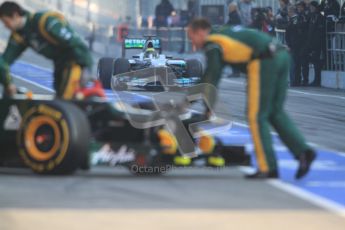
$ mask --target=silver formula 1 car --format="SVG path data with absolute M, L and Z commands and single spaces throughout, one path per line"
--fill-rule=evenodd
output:
M 104 87 L 108 89 L 112 87 L 116 90 L 121 91 L 130 89 L 154 91 L 163 91 L 165 86 L 190 86 L 199 82 L 203 72 L 203 68 L 201 62 L 196 59 L 185 60 L 183 59 L 178 59 L 162 54 L 161 43 L 160 39 L 155 38 L 151 36 L 148 36 L 143 39 L 125 39 L 123 44 L 122 57 L 117 59 L 111 58 L 101 58 L 98 64 L 98 76 Z M 171 76 L 175 76 L 172 79 L 146 78 L 133 74 L 127 75 L 124 73 L 134 72 L 145 69 L 156 68 L 159 67 L 168 67 Z M 134 55 L 129 59 L 125 58 L 127 50 L 136 50 L 141 49 L 141 53 Z M 114 76 L 117 79 L 111 83 Z

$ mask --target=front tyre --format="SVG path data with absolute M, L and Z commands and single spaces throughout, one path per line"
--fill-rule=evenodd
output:
M 114 60 L 113 58 L 109 58 L 105 57 L 107 58 L 101 58 L 99 61 L 97 71 L 98 78 L 101 82 L 104 88 L 106 89 L 110 89 L 111 87 L 111 80 L 114 73 L 113 71 L 114 67 Z
M 188 78 L 192 78 L 196 77 L 197 78 L 201 78 L 203 74 L 203 68 L 202 63 L 198 60 L 196 59 L 186 60 L 186 68 L 187 76 Z

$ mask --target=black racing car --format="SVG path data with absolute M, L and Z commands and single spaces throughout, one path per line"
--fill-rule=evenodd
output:
M 172 115 L 157 109 L 157 103 L 141 98 L 134 103 L 131 98 L 130 102 L 110 102 L 96 95 L 89 94 L 84 100 L 78 100 L 64 101 L 55 99 L 46 95 L 32 95 L 28 93 L 17 95 L 13 98 L 6 98 L 0 99 L 0 142 L 1 146 L 0 159 L 0 166 L 6 167 L 21 166 L 29 167 L 38 174 L 70 174 L 79 169 L 89 169 L 92 164 L 125 165 L 135 173 L 142 174 L 161 174 L 171 166 L 184 164 L 187 158 L 183 157 L 178 158 L 179 154 L 174 135 L 167 131 L 165 124 L 161 123 L 154 127 L 147 125 L 156 120 L 168 119 L 166 123 L 175 123 L 166 116 Z M 207 154 L 200 154 L 194 159 L 207 158 L 212 166 L 223 166 L 227 164 L 248 164 L 250 160 L 241 147 L 224 146 L 219 141 L 214 151 Z M 174 104 L 174 110 L 183 121 L 185 125 L 206 119 L 202 116 L 188 111 L 188 104 L 183 98 Z M 116 153 L 105 156 L 90 156 L 90 143 L 95 141 L 109 144 Z M 159 108 L 163 108 L 167 104 L 171 103 L 171 99 L 168 95 L 165 99 L 161 97 Z M 215 154 L 224 156 L 226 162 L 215 161 Z M 198 147 L 197 140 L 195 149 L 203 149 Z M 101 160 L 94 163 L 95 157 Z M 138 128 L 137 124 L 144 125 Z M 209 139 L 206 139 L 206 147 Z M 157 167 L 161 170 L 153 170 Z M 132 169 L 143 169 L 140 171 Z

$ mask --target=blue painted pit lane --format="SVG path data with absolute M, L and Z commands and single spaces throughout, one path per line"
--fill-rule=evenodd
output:
M 11 66 L 11 70 L 12 74 L 22 77 L 27 80 L 34 83 L 38 84 L 46 88 L 53 89 L 53 71 L 39 67 L 34 65 L 28 64 L 24 62 L 18 61 Z M 126 102 L 129 103 L 137 103 L 151 101 L 151 99 L 147 97 L 140 95 L 132 93 L 124 92 L 118 92 L 118 95 L 115 95 L 113 91 L 110 89 L 105 91 L 106 95 L 108 99 L 113 101 L 118 100 L 118 96 Z

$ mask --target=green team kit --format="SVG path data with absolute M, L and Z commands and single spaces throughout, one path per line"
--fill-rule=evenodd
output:
M 222 70 L 225 65 L 230 65 L 240 70 L 248 75 L 248 86 L 247 90 L 248 96 L 247 114 L 257 157 L 258 167 L 260 172 L 277 172 L 277 165 L 272 144 L 270 129 L 271 124 L 279 135 L 282 140 L 288 147 L 297 159 L 301 154 L 310 149 L 307 145 L 304 139 L 284 110 L 284 105 L 288 84 L 288 77 L 290 58 L 287 50 L 270 36 L 250 29 L 245 29 L 239 27 L 225 27 L 216 32 L 210 34 L 204 47 L 207 59 L 207 67 L 203 80 L 204 83 L 211 83 L 217 86 L 220 80 Z
M 29 47 L 45 57 L 52 60 L 54 64 L 54 86 L 57 96 L 61 98 L 68 99 L 72 98 L 75 90 L 79 85 L 83 69 L 92 67 L 92 58 L 88 49 L 79 36 L 73 30 L 61 14 L 54 12 L 40 12 L 33 14 L 26 12 L 25 17 L 25 22 L 24 27 L 19 30 L 12 33 L 9 40 L 8 45 L 0 59 L 0 80 L 3 85 L 7 86 L 11 81 L 9 70 L 9 66 Z

